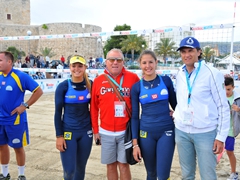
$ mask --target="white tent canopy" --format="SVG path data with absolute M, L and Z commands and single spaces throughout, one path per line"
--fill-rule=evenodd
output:
M 228 56 L 227 56 L 219 61 L 219 62 L 216 63 L 218 64 L 230 64 L 231 59 L 229 54 Z M 232 64 L 240 65 L 240 59 L 233 55 L 232 58 Z

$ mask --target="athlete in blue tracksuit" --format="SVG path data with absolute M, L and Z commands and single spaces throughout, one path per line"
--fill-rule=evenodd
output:
M 90 154 L 92 146 L 92 137 L 93 139 L 92 130 L 89 109 L 90 95 L 90 91 L 88 88 L 88 84 L 91 83 L 87 78 L 85 71 L 86 60 L 79 56 L 75 56 L 70 59 L 70 70 L 72 74 L 72 79 L 68 79 L 59 84 L 56 90 L 55 95 L 55 117 L 54 117 L 56 133 L 57 140 L 56 143 L 56 147 L 60 152 L 64 174 L 64 180 L 84 180 L 86 164 Z
M 174 123 L 170 113 L 169 103 L 174 111 L 176 104 L 176 97 L 172 81 L 168 76 L 160 76 L 156 74 L 155 69 L 157 65 L 157 60 L 155 55 L 152 51 L 146 50 L 140 55 L 140 66 L 144 75 L 140 81 L 133 85 L 131 92 L 132 114 L 132 125 L 133 147 L 134 149 L 133 154 L 135 159 L 143 158 L 145 167 L 147 172 L 147 180 L 167 180 L 170 176 L 170 172 L 175 145 L 174 136 L 175 138 L 174 129 Z M 139 119 L 139 111 L 140 113 L 139 102 L 141 105 L 141 116 Z

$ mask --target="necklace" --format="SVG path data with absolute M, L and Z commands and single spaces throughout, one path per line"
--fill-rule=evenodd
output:
M 145 81 L 148 82 L 150 84 L 150 88 L 153 88 L 153 86 L 156 79 L 156 76 L 152 83 L 150 83 L 150 81 Z M 152 81 L 152 80 L 151 81 Z

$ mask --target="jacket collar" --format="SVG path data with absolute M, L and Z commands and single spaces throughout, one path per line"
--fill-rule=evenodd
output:
M 117 77 L 113 77 L 112 75 L 107 68 L 105 68 L 104 73 L 109 75 L 113 78 L 115 78 L 113 79 L 120 77 L 118 76 L 123 76 L 121 75 L 125 74 L 126 70 L 123 66 L 121 73 L 120 71 L 119 75 L 117 75 Z
M 198 68 L 199 66 L 199 62 L 201 62 L 201 67 L 204 63 L 205 65 L 205 60 L 199 60 L 199 61 L 194 63 L 194 69 Z M 180 69 L 180 70 L 185 71 L 186 69 L 186 65 L 185 64 L 181 66 Z

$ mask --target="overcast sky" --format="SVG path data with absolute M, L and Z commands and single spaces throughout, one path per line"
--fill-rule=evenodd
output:
M 240 0 L 146 0 L 148 1 L 140 0 L 31 0 L 31 25 L 38 25 L 46 23 L 63 22 L 75 22 L 85 24 L 97 25 L 101 27 L 103 32 L 108 32 L 112 31 L 116 25 L 121 25 L 126 24 L 131 26 L 132 30 L 136 30 L 151 29 L 166 26 L 182 26 L 190 23 L 194 23 L 198 26 L 203 25 L 215 25 L 220 24 L 233 23 L 234 7 L 234 2 L 236 2 L 236 13 L 235 18 L 236 26 L 240 26 Z

